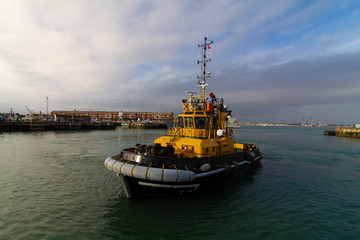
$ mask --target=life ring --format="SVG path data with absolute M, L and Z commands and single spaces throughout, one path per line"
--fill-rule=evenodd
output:
M 231 128 L 228 133 L 229 136 L 231 137 L 233 133 L 233 130 Z

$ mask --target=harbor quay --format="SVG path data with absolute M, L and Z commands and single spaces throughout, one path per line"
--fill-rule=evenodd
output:
M 81 130 L 114 129 L 119 126 L 142 129 L 166 128 L 165 120 L 168 122 L 173 120 L 173 112 L 145 112 L 101 111 L 78 111 L 74 109 L 74 111 L 70 111 L 62 110 L 52 111 L 50 115 L 41 114 L 36 114 L 30 111 L 30 115 L 25 116 L 18 114 L 0 115 L 0 132 L 27 131 L 44 131 L 67 130 Z
M 31 122 L 11 121 L 4 122 L 0 122 L 0 132 L 15 132 L 38 131 L 55 131 L 60 130 L 64 131 L 65 130 L 112 130 L 116 128 L 116 124 L 110 123 L 101 123 L 103 124 L 95 123 L 68 123 L 46 122 Z
M 129 128 L 142 129 L 162 129 L 162 128 L 166 129 L 167 127 L 167 125 L 163 122 L 158 122 L 150 123 L 144 122 L 146 123 L 140 122 L 133 122 L 133 123 L 128 124 Z

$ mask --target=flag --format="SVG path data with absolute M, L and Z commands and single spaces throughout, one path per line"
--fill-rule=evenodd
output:
M 210 44 L 208 44 L 208 49 L 211 49 Z

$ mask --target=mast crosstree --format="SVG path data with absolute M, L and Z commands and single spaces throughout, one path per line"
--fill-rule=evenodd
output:
M 210 77 L 211 75 L 211 73 L 210 72 L 206 72 L 206 63 L 211 61 L 210 57 L 209 60 L 206 55 L 207 50 L 212 48 L 209 46 L 214 43 L 212 42 L 214 41 L 206 41 L 208 40 L 207 37 L 204 37 L 204 43 L 202 44 L 198 44 L 198 48 L 199 46 L 201 49 L 201 59 L 197 61 L 197 64 L 201 64 L 201 71 L 199 76 L 196 77 L 200 80 L 197 81 L 198 85 L 202 90 L 202 96 L 200 97 L 203 103 L 205 102 L 205 90 L 208 85 L 206 82 L 206 78 Z

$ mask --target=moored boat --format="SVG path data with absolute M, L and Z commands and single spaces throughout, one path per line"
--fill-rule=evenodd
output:
M 237 121 L 235 117 L 233 117 L 229 116 L 228 119 L 228 123 L 227 127 L 229 128 L 238 129 L 240 128 L 240 122 Z
M 43 131 L 45 128 L 45 123 L 43 119 L 37 118 L 33 118 L 30 120 L 29 129 L 31 131 Z
M 104 163 L 107 168 L 117 174 L 120 178 L 126 194 L 128 198 L 151 195 L 179 195 L 197 192 L 223 183 L 228 179 L 251 172 L 261 164 L 262 155 L 257 145 L 252 144 L 236 143 L 232 129 L 227 129 L 227 122 L 232 110 L 227 109 L 222 98 L 217 98 L 212 92 L 209 99 L 204 96 L 207 85 L 206 80 L 211 74 L 205 72 L 206 64 L 211 60 L 206 58 L 206 52 L 212 42 L 208 42 L 205 36 L 203 44 L 199 45 L 202 50 L 201 54 L 202 58 L 198 62 L 201 66 L 201 74 L 197 83 L 203 92 L 199 95 L 194 92 L 187 92 L 190 98 L 182 100 L 182 111 L 173 127 L 168 129 L 168 135 L 162 136 L 154 141 L 154 145 L 148 146 L 138 144 L 131 148 L 123 149 L 120 154 L 107 158 Z

